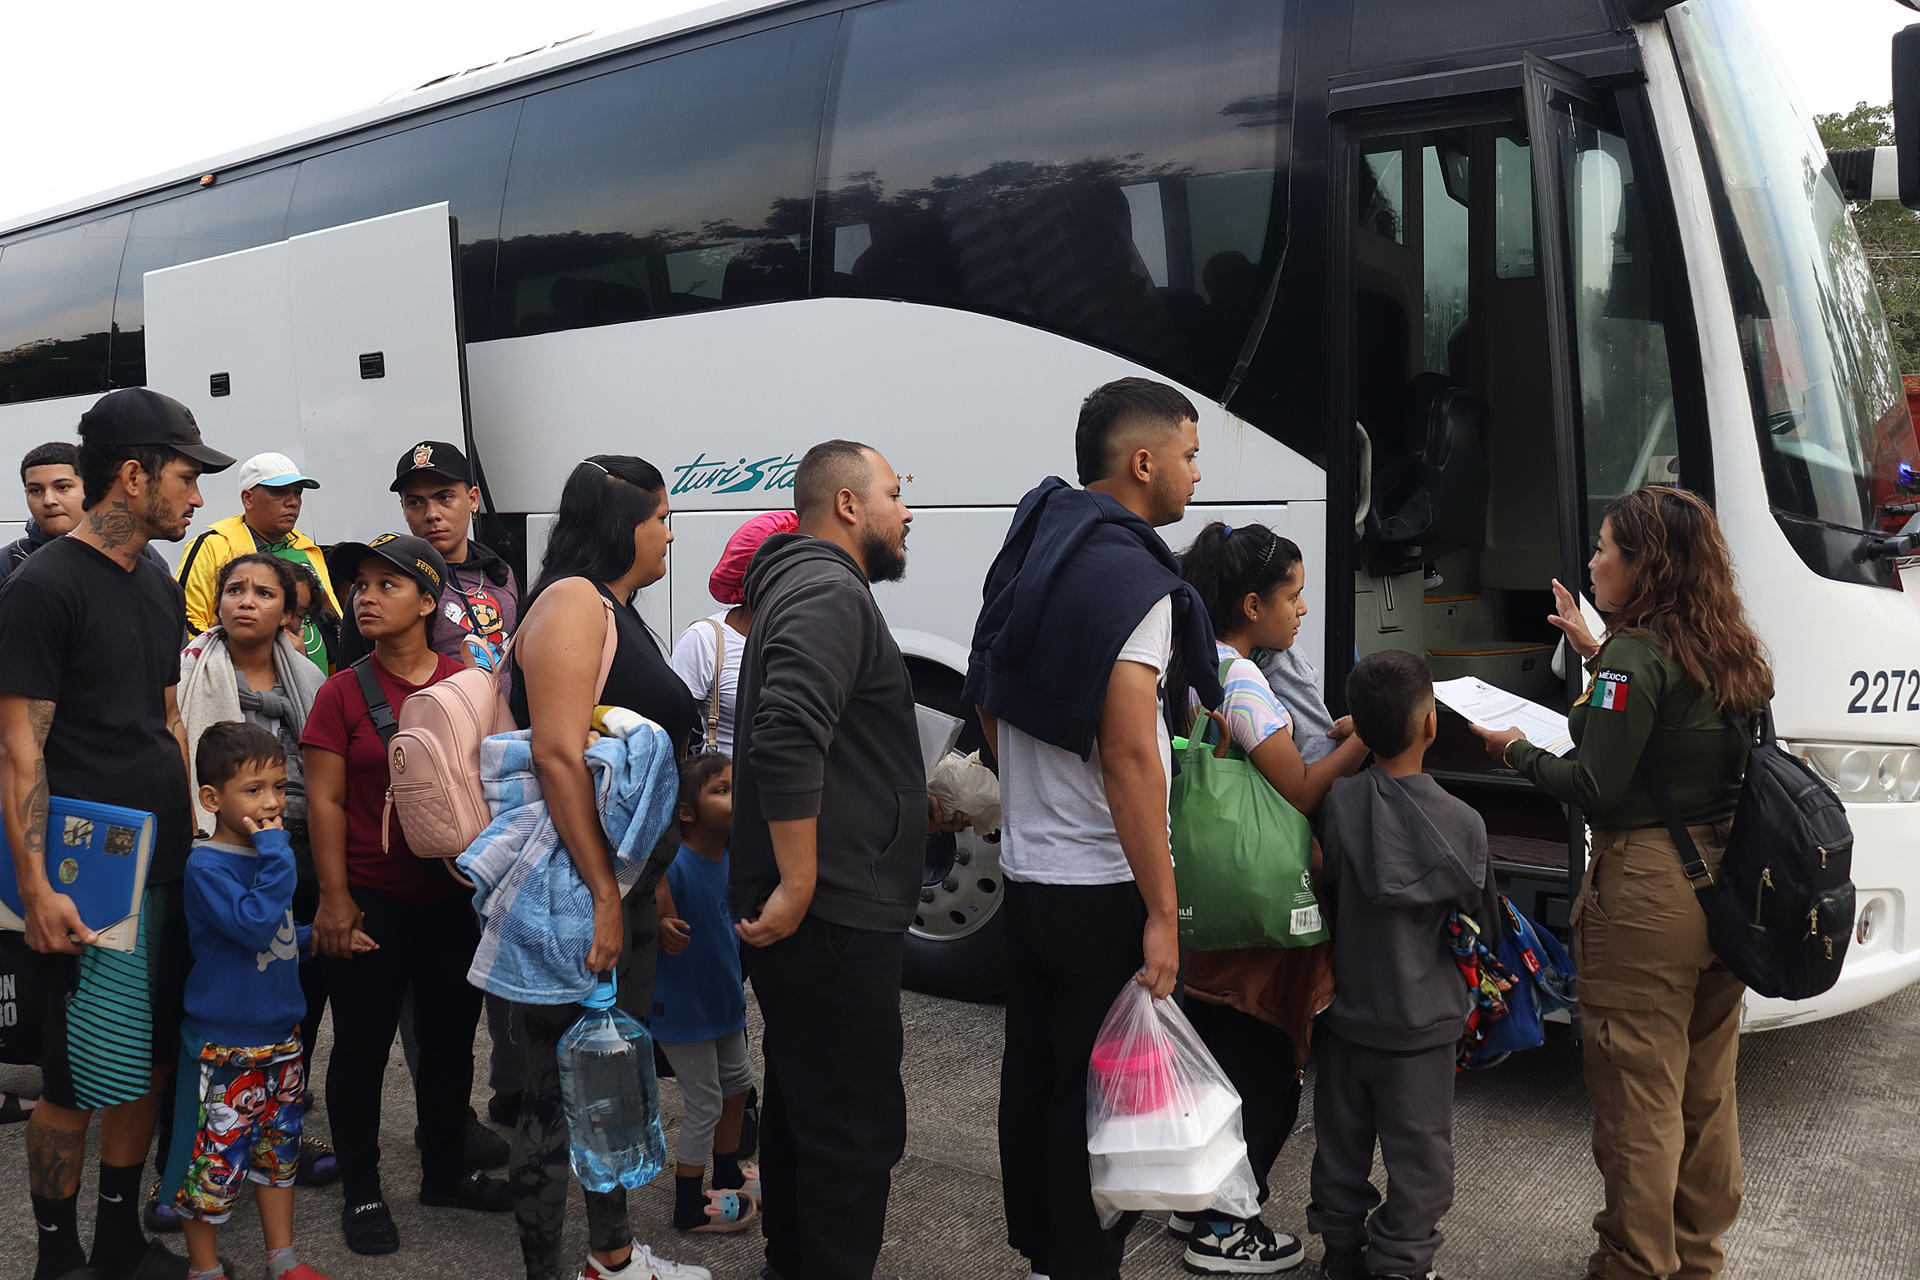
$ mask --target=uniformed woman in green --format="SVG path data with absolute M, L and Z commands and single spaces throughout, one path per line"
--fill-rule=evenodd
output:
M 1571 596 L 1556 581 L 1557 623 L 1588 664 L 1590 682 L 1569 716 L 1577 752 L 1562 759 L 1526 741 L 1519 731 L 1476 728 L 1491 753 L 1558 800 L 1579 806 L 1593 832 L 1583 889 L 1571 912 L 1584 1033 L 1584 1076 L 1595 1105 L 1594 1151 L 1607 1203 L 1594 1220 L 1599 1244 L 1588 1265 L 1589 1280 L 1716 1279 L 1724 1266 L 1721 1236 L 1736 1218 L 1742 1187 L 1734 1087 L 1743 986 L 1711 952 L 1704 917 L 1642 771 L 1658 771 L 1706 864 L 1718 866 L 1738 798 L 1749 749 L 1751 715 L 1772 699 L 1772 672 L 1736 593 L 1728 551 L 1711 509 L 1693 493 L 1649 486 L 1609 503 L 1590 565 L 1595 606 L 1609 619 L 1605 646 L 1594 642 Z

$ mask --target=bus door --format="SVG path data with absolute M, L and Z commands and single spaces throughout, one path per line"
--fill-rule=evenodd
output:
M 1646 484 L 1682 484 L 1712 496 L 1697 342 L 1677 247 L 1662 237 L 1671 227 L 1671 200 L 1637 86 L 1605 91 L 1553 61 L 1528 54 L 1523 65 L 1540 273 L 1546 292 L 1546 339 L 1556 435 L 1562 547 L 1569 569 L 1563 583 L 1588 587 L 1584 566 L 1596 541 L 1608 502 Z M 1586 829 L 1577 811 L 1570 814 L 1568 875 L 1577 892 L 1587 849 Z M 1584 695 L 1585 672 L 1567 655 L 1566 690 L 1574 700 Z M 1695 377 L 1675 377 L 1690 367 Z
M 1338 122 L 1336 156 L 1341 176 L 1333 260 L 1335 332 L 1347 336 L 1344 397 L 1356 447 L 1354 633 L 1359 654 L 1392 648 L 1423 654 L 1438 680 L 1469 675 L 1564 712 L 1581 692 L 1584 674 L 1550 622 L 1554 578 L 1579 592 L 1599 511 L 1613 495 L 1646 481 L 1679 479 L 1676 415 L 1661 317 L 1664 303 L 1645 243 L 1648 221 L 1616 109 L 1570 74 L 1530 58 L 1524 83 L 1462 101 L 1373 108 Z M 1510 771 L 1493 764 L 1460 718 L 1446 711 L 1428 768 L 1487 817 L 1492 850 L 1517 906 L 1552 925 L 1565 925 L 1572 883 L 1584 868 L 1584 824 Z
M 324 546 L 401 527 L 398 501 L 387 489 L 393 465 L 405 450 L 426 439 L 469 443 L 465 362 L 459 327 L 459 280 L 452 220 L 444 203 L 310 233 L 246 250 L 145 274 L 148 384 L 188 404 L 209 441 L 240 458 L 270 450 L 284 453 L 321 485 L 304 502 L 300 527 Z M 201 479 L 206 508 L 194 531 L 240 511 L 236 469 Z

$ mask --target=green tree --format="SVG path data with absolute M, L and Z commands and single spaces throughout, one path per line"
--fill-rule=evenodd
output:
M 1851 204 L 1852 219 L 1860 236 L 1891 332 L 1895 353 L 1902 371 L 1920 373 L 1920 215 L 1891 200 Z M 1860 102 L 1850 112 L 1815 115 L 1815 122 L 1824 145 L 1830 152 L 1894 145 L 1892 106 Z

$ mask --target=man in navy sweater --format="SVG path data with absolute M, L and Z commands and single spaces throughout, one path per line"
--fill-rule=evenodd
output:
M 1080 490 L 1050 476 L 1024 498 L 987 579 L 963 696 L 976 704 L 999 764 L 1005 819 L 1001 853 L 1011 966 L 999 1114 L 999 1137 L 1009 1243 L 1029 1259 L 1033 1275 L 1059 1280 L 1117 1280 L 1129 1217 L 1103 1231 L 1092 1206 L 1084 1120 L 1087 1065 L 1099 1027 L 1115 998 L 1134 977 L 1158 998 L 1173 992 L 1179 965 L 1175 885 L 1167 831 L 1171 752 L 1163 716 L 1169 703 L 1185 711 L 1189 686 L 1211 707 L 1221 702 L 1208 612 L 1154 528 L 1180 520 L 1199 480 L 1197 414 L 1187 397 L 1166 384 L 1131 377 L 1096 388 L 1082 404 L 1075 439 Z

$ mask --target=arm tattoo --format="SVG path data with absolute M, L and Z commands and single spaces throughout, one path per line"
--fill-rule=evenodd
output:
M 85 1152 L 86 1130 L 68 1131 L 33 1124 L 28 1130 L 27 1147 L 29 1186 L 32 1194 L 47 1199 L 62 1199 L 74 1195 L 78 1191 Z
M 51 700 L 34 699 L 27 702 L 29 726 L 40 752 L 35 756 L 33 764 L 33 783 L 21 811 L 22 835 L 26 848 L 34 860 L 44 865 L 46 833 L 48 824 L 50 792 L 44 755 L 44 750 L 56 709 L 56 703 Z
M 101 541 L 103 549 L 111 551 L 131 541 L 137 530 L 137 524 L 125 501 L 114 501 L 101 504 L 88 513 L 89 528 Z

